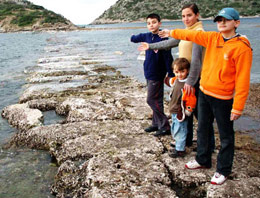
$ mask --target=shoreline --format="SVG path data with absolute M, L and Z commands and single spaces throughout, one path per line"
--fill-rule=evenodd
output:
M 142 29 L 145 27 L 111 27 L 103 28 L 105 27 L 100 28 L 96 27 L 87 27 L 92 25 L 96 26 L 101 25 L 99 26 L 105 25 L 120 24 L 127 23 L 131 24 L 136 23 L 145 23 L 145 21 L 143 20 L 138 20 L 140 21 L 135 21 L 129 22 L 125 21 L 110 23 L 105 23 L 91 24 L 93 23 L 82 25 L 74 25 L 76 26 L 72 28 L 64 27 L 56 27 L 40 28 L 40 27 L 35 30 L 34 28 L 29 29 L 27 28 L 26 30 L 20 29 L 9 31 L 0 31 L 0 33 L 13 33 L 32 32 L 59 32 L 66 31 L 64 32 L 75 31 L 83 31 L 102 30 L 107 30 L 126 29 Z M 260 16 L 251 16 L 245 17 L 241 16 L 240 18 L 242 19 L 251 18 L 260 18 Z M 165 19 L 167 20 L 162 20 L 162 22 L 168 22 L 181 21 L 181 19 L 171 20 L 169 20 Z M 200 20 L 204 21 L 205 20 L 213 20 L 213 18 L 201 18 Z

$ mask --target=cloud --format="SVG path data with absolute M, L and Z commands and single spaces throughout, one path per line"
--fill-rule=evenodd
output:
M 73 23 L 78 25 L 81 24 L 88 24 L 90 23 L 98 17 L 107 9 L 117 1 L 118 0 L 71 0 L 67 1 L 61 0 L 29 0 L 33 3 L 37 5 L 40 5 L 49 10 L 51 10 L 57 13 L 62 15 L 66 18 L 73 22 Z

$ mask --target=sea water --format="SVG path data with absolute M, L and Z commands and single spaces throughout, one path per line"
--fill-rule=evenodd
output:
M 0 102 L 0 110 L 9 105 L 18 103 L 19 97 L 24 91 L 25 80 L 28 74 L 23 72 L 33 69 L 39 59 L 48 56 L 50 47 L 46 48 L 51 40 L 53 45 L 59 45 L 60 49 L 57 53 L 53 52 L 52 56 L 60 55 L 69 56 L 79 55 L 89 57 L 94 61 L 113 66 L 120 70 L 122 74 L 132 76 L 141 82 L 145 82 L 143 75 L 143 62 L 137 59 L 140 52 L 137 49 L 138 44 L 130 43 L 130 35 L 135 34 L 147 31 L 145 23 L 126 23 L 122 24 L 116 24 L 93 26 L 87 26 L 94 29 L 90 31 L 58 32 L 44 33 L 10 33 L 0 34 Z M 30 198 L 53 197 L 50 193 L 49 189 L 54 179 L 57 168 L 52 163 L 48 152 L 42 151 L 38 151 L 24 148 L 10 149 L 2 149 L 6 142 L 17 132 L 14 128 L 10 127 L 6 120 L 0 117 L 0 198 L 11 197 L 21 198 L 25 197 Z M 253 63 L 251 73 L 251 83 L 260 83 L 260 40 L 259 36 L 260 22 L 260 18 L 243 18 L 237 32 L 248 36 L 253 49 Z M 48 112 L 44 112 L 45 121 L 45 125 L 56 123 L 60 118 L 52 111 Z M 180 20 L 173 22 L 163 22 L 163 28 L 185 28 Z M 202 20 L 206 31 L 216 31 L 216 25 L 210 20 Z M 178 48 L 172 50 L 173 57 L 177 57 Z M 94 28 L 101 28 L 104 30 L 97 30 Z M 260 125 L 258 121 L 256 125 Z

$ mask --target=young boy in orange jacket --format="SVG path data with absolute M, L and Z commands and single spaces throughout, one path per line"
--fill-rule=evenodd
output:
M 191 116 L 196 106 L 196 101 L 195 90 L 192 91 L 192 93 L 188 94 L 186 92 L 183 88 L 185 83 L 186 83 L 187 79 L 189 73 L 190 65 L 189 61 L 185 58 L 178 58 L 173 62 L 172 67 L 175 77 L 165 77 L 165 84 L 172 88 L 172 91 L 170 95 L 169 110 L 172 116 L 172 121 L 171 132 L 172 136 L 175 141 L 175 149 L 169 151 L 169 156 L 175 158 L 180 157 L 184 157 L 185 153 L 186 140 L 188 131 L 187 127 L 188 121 L 186 118 L 189 116 Z
M 221 146 L 217 159 L 217 168 L 216 172 L 212 178 L 210 183 L 218 185 L 223 184 L 231 172 L 232 168 L 234 153 L 234 136 L 233 121 L 238 119 L 241 115 L 249 92 L 250 80 L 250 71 L 252 63 L 252 49 L 247 38 L 237 33 L 236 30 L 240 23 L 239 14 L 234 8 L 223 8 L 214 19 L 217 24 L 218 32 L 209 32 L 182 30 L 178 29 L 174 30 L 164 30 L 159 34 L 163 37 L 170 36 L 182 40 L 189 40 L 205 47 L 206 51 L 201 73 L 200 88 L 198 103 L 198 142 L 196 159 L 187 163 L 185 167 L 189 169 L 210 168 L 212 164 L 211 159 L 211 154 L 209 144 L 209 136 L 208 132 L 210 123 L 216 118 L 217 125 L 219 130 Z

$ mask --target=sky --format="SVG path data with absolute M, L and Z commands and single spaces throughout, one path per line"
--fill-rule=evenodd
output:
M 107 9 L 111 6 L 116 3 L 117 0 L 28 0 L 31 2 L 37 5 L 43 6 L 45 8 L 63 16 L 68 19 L 73 23 L 77 25 L 85 25 L 90 23 L 100 16 Z

